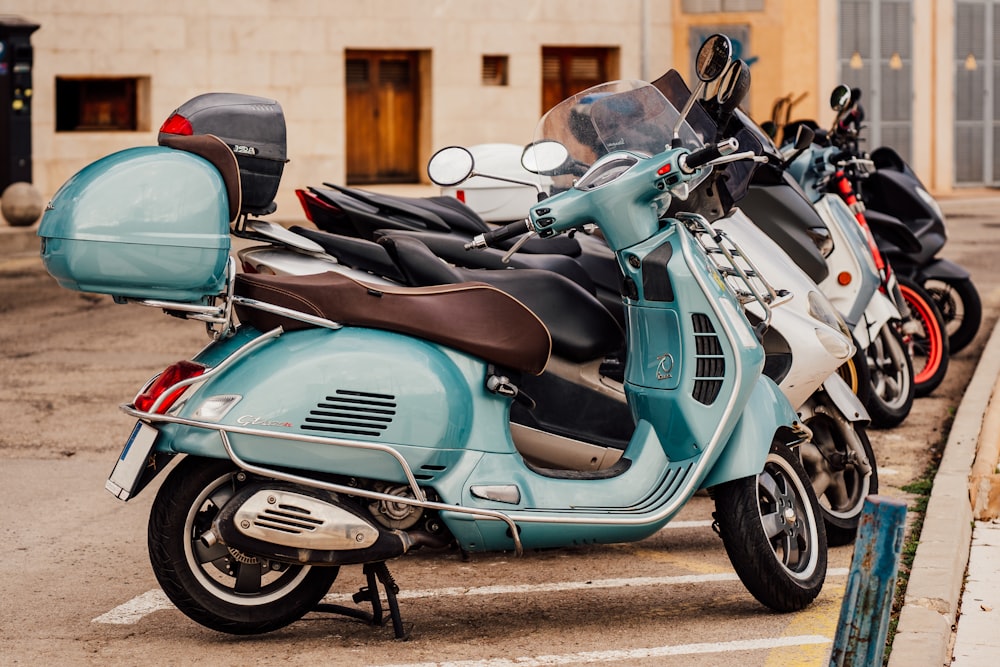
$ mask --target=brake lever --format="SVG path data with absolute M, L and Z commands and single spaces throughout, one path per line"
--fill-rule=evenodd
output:
M 752 160 L 755 162 L 766 162 L 767 158 L 763 156 L 758 156 L 752 151 L 746 151 L 738 153 L 734 153 L 717 158 L 706 163 L 704 166 L 715 166 L 741 160 Z
M 501 258 L 501 263 L 508 264 L 513 254 L 514 254 L 531 238 L 535 236 L 535 232 L 531 231 L 521 236 Z

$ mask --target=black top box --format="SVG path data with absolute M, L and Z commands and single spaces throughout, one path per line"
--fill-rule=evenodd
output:
M 176 134 L 214 134 L 227 144 L 234 154 L 240 169 L 242 200 L 241 212 L 256 215 L 265 215 L 276 210 L 275 200 L 284 165 L 287 161 L 286 126 L 283 111 L 279 103 L 271 99 L 236 93 L 206 93 L 193 98 L 176 109 L 161 128 L 158 138 L 161 144 L 165 135 Z

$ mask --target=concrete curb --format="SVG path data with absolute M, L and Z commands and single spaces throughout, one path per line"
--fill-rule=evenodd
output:
M 1000 407 L 991 403 L 994 387 L 1000 374 L 1000 321 L 994 328 L 960 404 L 950 431 L 940 466 L 935 477 L 896 632 L 893 642 L 888 667 L 909 667 L 913 665 L 950 665 L 952 638 L 962 591 L 972 537 L 973 516 L 969 493 L 969 480 L 985 416 L 988 410 Z

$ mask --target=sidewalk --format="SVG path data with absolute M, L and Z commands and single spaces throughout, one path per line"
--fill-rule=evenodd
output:
M 978 452 L 990 452 L 993 460 L 984 462 L 993 474 L 997 471 L 996 445 L 1000 436 L 1000 400 L 992 401 L 1000 374 L 1000 326 L 999 322 L 992 332 L 955 416 L 939 469 L 935 477 L 888 665 L 894 667 L 953 665 L 957 667 L 994 667 L 1000 655 L 1000 542 L 1000 523 L 975 520 L 970 498 L 970 481 Z

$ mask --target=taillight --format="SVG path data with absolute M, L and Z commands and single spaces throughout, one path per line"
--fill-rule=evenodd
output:
M 338 219 L 343 216 L 343 210 L 339 207 L 325 200 L 313 192 L 301 189 L 296 189 L 295 193 L 298 198 L 308 220 L 312 222 L 322 229 L 324 229 L 323 224 L 327 216 L 333 216 Z M 319 221 L 316 220 L 316 216 L 319 216 Z
M 294 192 L 299 200 L 307 219 L 315 224 L 310 206 L 307 198 L 314 196 L 302 189 L 296 189 Z
M 194 135 L 192 125 L 188 119 L 178 114 L 172 114 L 163 124 L 158 132 L 162 133 L 180 135 Z
M 206 366 L 195 362 L 184 360 L 175 363 L 166 368 L 143 392 L 136 397 L 134 404 L 137 410 L 148 413 L 156 401 L 164 392 L 177 383 L 192 378 L 200 376 L 207 370 Z M 181 387 L 166 397 L 157 409 L 157 413 L 164 414 L 183 393 L 187 387 Z
M 456 191 L 456 197 L 460 202 L 465 203 L 466 203 L 466 198 L 464 189 L 460 189 Z

